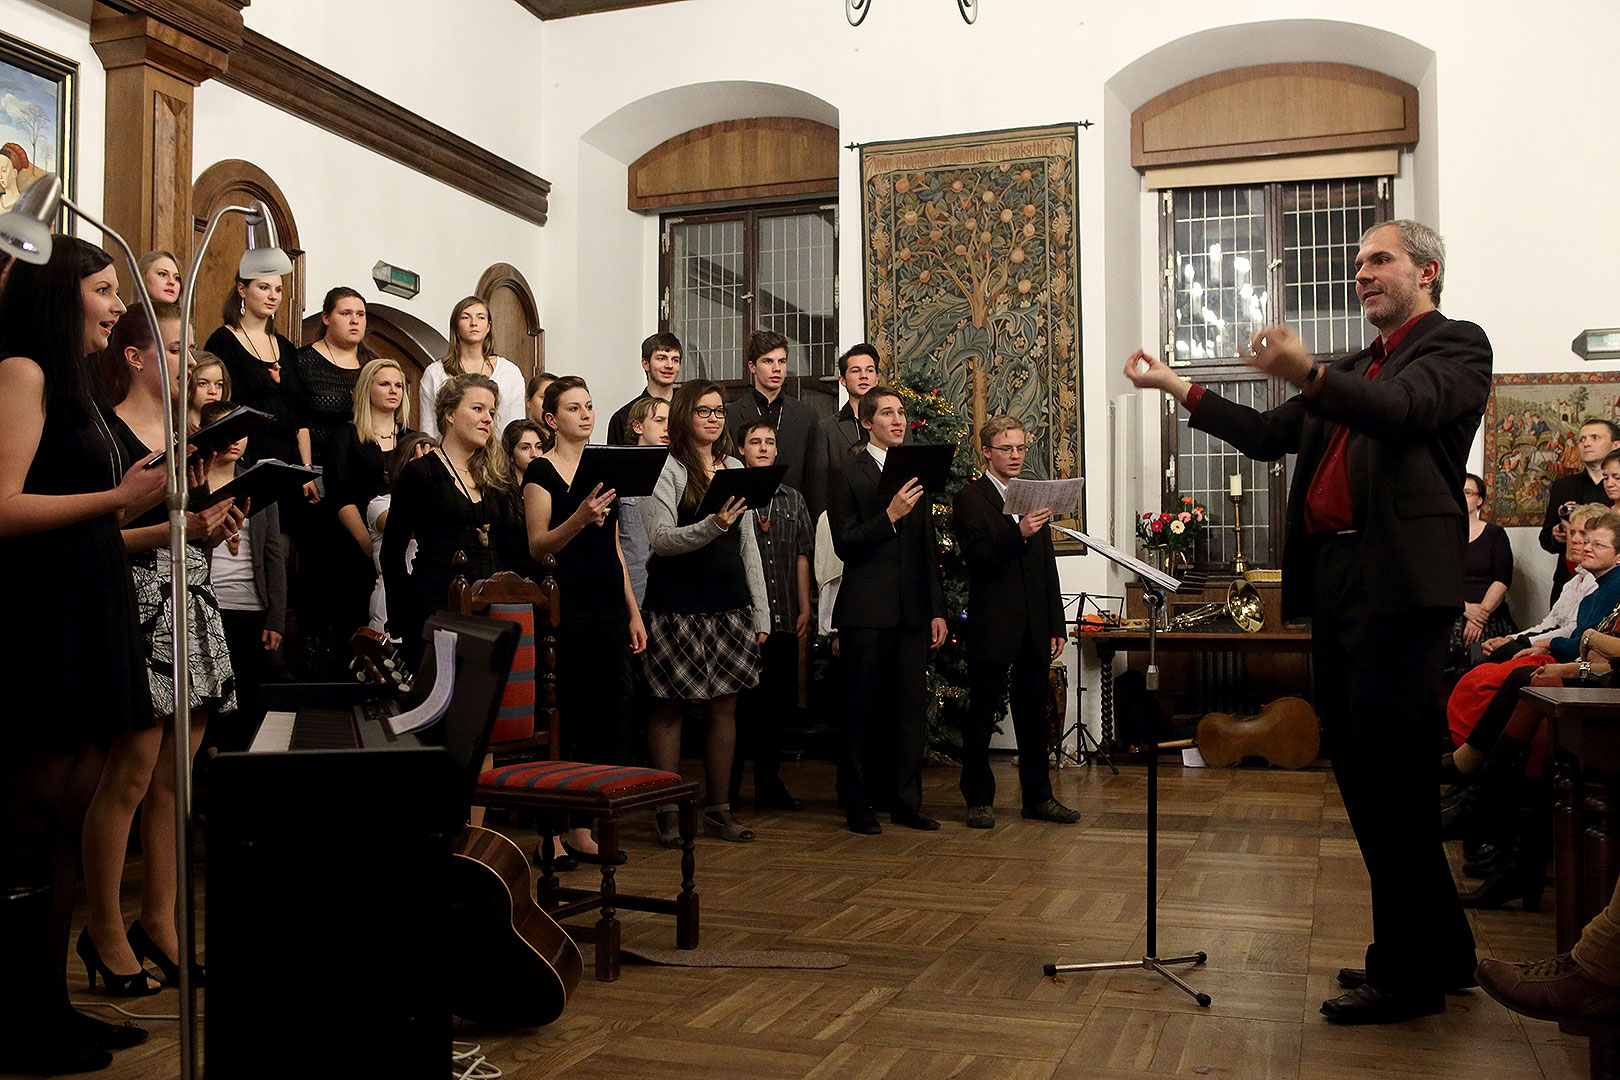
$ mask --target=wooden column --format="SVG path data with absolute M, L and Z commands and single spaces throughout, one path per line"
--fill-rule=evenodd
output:
M 92 20 L 90 40 L 106 71 L 106 145 L 103 220 L 125 238 L 137 256 L 156 247 L 176 252 L 185 266 L 192 245 L 192 137 L 195 86 L 225 70 L 228 53 L 199 34 L 211 28 L 182 29 L 147 13 L 122 14 L 98 3 Z M 237 34 L 240 30 L 240 11 L 235 13 Z

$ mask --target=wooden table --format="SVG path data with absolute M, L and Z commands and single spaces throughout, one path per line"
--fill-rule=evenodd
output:
M 1573 947 L 1586 923 L 1609 904 L 1620 869 L 1613 823 L 1620 772 L 1620 689 L 1528 686 L 1521 690 L 1521 699 L 1547 715 L 1555 751 L 1553 781 L 1557 796 L 1554 821 L 1557 948 L 1562 953 Z M 1590 1039 L 1590 1075 L 1596 1080 L 1620 1078 L 1620 1040 L 1614 1033 L 1593 1028 Z

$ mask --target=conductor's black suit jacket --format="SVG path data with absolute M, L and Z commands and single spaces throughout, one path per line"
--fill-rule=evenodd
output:
M 1264 414 L 1207 393 L 1190 415 L 1192 427 L 1215 435 L 1251 457 L 1267 461 L 1298 453 L 1287 505 L 1287 523 L 1282 570 L 1282 603 L 1285 617 L 1310 615 L 1318 540 L 1307 532 L 1304 515 L 1308 491 L 1336 422 L 1350 429 L 1346 455 L 1355 520 L 1361 532 L 1361 561 L 1368 600 L 1374 612 L 1391 613 L 1429 607 L 1463 607 L 1463 561 L 1467 530 L 1462 491 L 1466 457 L 1484 412 L 1490 389 L 1492 350 L 1484 331 L 1473 323 L 1448 319 L 1437 311 L 1424 316 L 1409 330 L 1373 380 L 1363 377 L 1373 354 L 1371 348 L 1330 363 L 1317 401 L 1298 395 Z
M 863 450 L 831 478 L 831 500 L 828 513 L 835 551 L 844 563 L 844 573 L 832 616 L 835 628 L 920 628 L 945 615 L 945 602 L 937 561 L 937 548 L 927 495 L 895 526 L 887 518 L 888 499 L 878 496 L 881 471 L 869 452 Z
M 968 569 L 969 583 L 966 634 L 968 660 L 1010 664 L 1026 640 L 1038 641 L 1045 650 L 1051 638 L 1064 636 L 1061 596 L 1051 529 L 1043 528 L 1025 539 L 1017 523 L 1003 513 L 1003 498 L 988 475 L 961 487 L 953 506 L 957 543 Z

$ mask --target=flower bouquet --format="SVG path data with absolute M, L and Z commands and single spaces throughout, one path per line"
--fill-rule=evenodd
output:
M 1142 514 L 1136 523 L 1136 532 L 1140 545 L 1145 551 L 1158 557 L 1167 568 L 1172 564 L 1186 565 L 1190 563 L 1190 556 L 1207 523 L 1207 510 L 1196 504 L 1192 496 L 1180 496 L 1177 510 Z

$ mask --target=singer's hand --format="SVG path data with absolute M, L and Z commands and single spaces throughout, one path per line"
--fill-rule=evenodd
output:
M 1042 508 L 1022 516 L 1018 524 L 1021 535 L 1027 539 L 1032 537 L 1049 523 L 1051 518 L 1051 508 Z
M 1143 350 L 1139 349 L 1132 353 L 1125 366 L 1124 373 L 1134 386 L 1140 389 L 1155 389 L 1172 395 L 1179 402 L 1184 403 L 1192 384 L 1178 374 L 1167 364 Z

